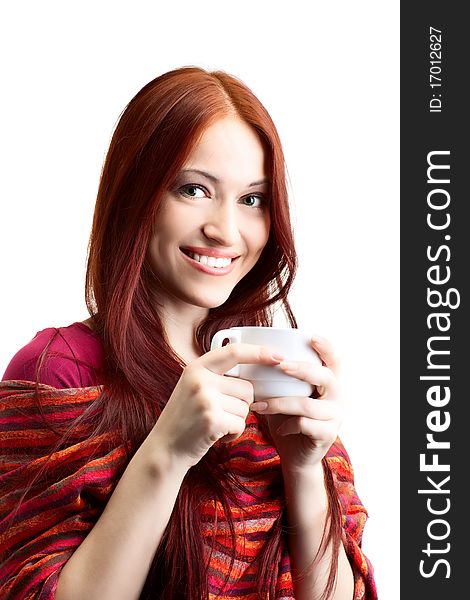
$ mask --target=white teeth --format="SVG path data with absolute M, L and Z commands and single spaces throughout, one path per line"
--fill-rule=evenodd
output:
M 214 261 L 214 266 L 217 267 L 224 267 L 228 266 L 231 262 L 231 259 L 229 258 L 215 258 Z
M 199 255 L 195 253 L 188 252 L 190 257 L 204 265 L 215 268 L 222 268 L 226 267 L 231 264 L 232 258 L 220 258 L 210 257 L 203 255 Z

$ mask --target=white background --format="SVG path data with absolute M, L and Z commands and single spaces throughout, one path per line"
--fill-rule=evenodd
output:
M 300 268 L 291 300 L 300 327 L 330 337 L 342 359 L 348 407 L 341 434 L 355 467 L 357 490 L 370 515 L 362 546 L 374 565 L 380 600 L 396 600 L 399 596 L 399 365 L 399 2 L 337 2 L 209 1 L 163 3 L 138 1 L 16 1 L 0 8 L 0 47 L 2 59 L 2 91 L 0 99 L 1 219 L 0 253 L 1 259 L 0 376 L 14 353 L 44 327 L 65 325 L 87 317 L 83 294 L 86 251 L 100 171 L 114 125 L 127 102 L 145 83 L 169 69 L 185 65 L 226 70 L 244 80 L 266 106 L 278 128 L 284 146 L 292 190 L 293 215 Z

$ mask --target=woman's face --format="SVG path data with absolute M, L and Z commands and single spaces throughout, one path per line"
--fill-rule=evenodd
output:
M 255 265 L 268 239 L 270 226 L 269 205 L 269 184 L 265 169 L 265 157 L 263 147 L 254 129 L 235 117 L 226 117 L 217 121 L 208 128 L 176 177 L 174 183 L 164 196 L 149 249 L 152 266 L 161 283 L 160 291 L 168 299 L 207 309 L 219 306 L 225 302 L 235 286 Z

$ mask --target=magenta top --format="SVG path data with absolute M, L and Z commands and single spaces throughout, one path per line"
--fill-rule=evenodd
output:
M 10 362 L 1 380 L 19 380 L 36 381 L 36 366 L 39 356 L 49 341 L 54 337 L 49 348 L 43 370 L 38 381 L 57 388 L 67 388 L 86 387 L 100 384 L 100 370 L 103 364 L 103 350 L 100 340 L 87 325 L 81 322 L 76 322 L 66 327 L 47 328 L 36 333 L 33 339 L 16 353 Z

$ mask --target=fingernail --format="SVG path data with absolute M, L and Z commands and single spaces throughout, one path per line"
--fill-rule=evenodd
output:
M 322 343 L 324 340 L 323 336 L 322 336 L 315 334 L 311 336 L 311 341 L 315 343 Z
M 281 355 L 277 353 L 272 353 L 271 358 L 279 362 L 284 360 L 284 356 Z
M 250 410 L 258 411 L 262 411 L 266 409 L 268 407 L 268 403 L 264 402 L 253 402 L 250 406 Z
M 298 370 L 299 367 L 298 362 L 284 361 L 278 366 L 285 370 L 294 371 Z

